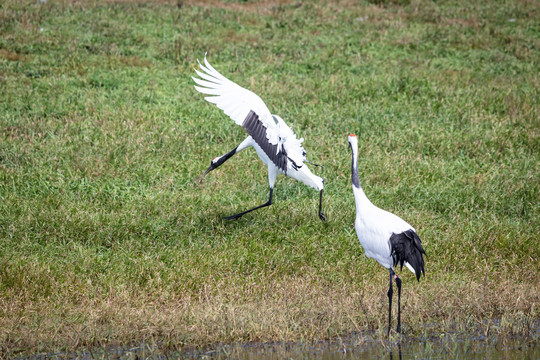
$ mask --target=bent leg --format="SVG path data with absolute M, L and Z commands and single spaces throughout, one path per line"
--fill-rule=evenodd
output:
M 216 157 L 212 160 L 210 165 L 206 170 L 203 175 L 204 176 L 209 172 L 216 169 L 217 168 L 234 155 L 247 147 L 251 146 L 252 144 L 252 138 L 249 136 L 244 140 L 235 148 L 229 152 L 221 156 Z
M 225 217 L 224 218 L 224 219 L 229 220 L 236 220 L 248 213 L 261 208 L 264 207 L 270 206 L 273 202 L 272 201 L 273 189 L 277 175 L 277 171 L 274 167 L 270 166 L 269 165 L 268 170 L 269 183 L 270 189 L 269 198 L 267 202 L 263 204 L 242 212 L 237 214 Z
M 248 213 L 263 207 L 270 206 L 272 203 L 272 198 L 273 190 L 274 189 L 270 188 L 269 200 L 267 202 L 263 204 L 237 214 L 225 217 L 223 217 L 223 219 L 230 220 L 236 220 Z

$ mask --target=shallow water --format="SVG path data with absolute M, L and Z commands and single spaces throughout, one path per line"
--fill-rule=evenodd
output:
M 30 359 L 62 359 L 66 358 L 89 359 L 180 359 L 215 359 L 260 360 L 289 359 L 298 360 L 386 359 L 521 359 L 540 359 L 540 350 L 537 339 L 479 338 L 460 340 L 452 337 L 417 341 L 409 340 L 400 342 L 376 340 L 373 336 L 359 335 L 353 335 L 346 339 L 332 342 L 321 342 L 314 345 L 274 343 L 266 344 L 241 344 L 220 346 L 212 350 L 164 353 L 147 345 L 126 348 L 118 347 L 81 352 L 77 354 L 67 354 L 63 353 L 31 356 Z
M 404 343 L 394 342 L 383 342 L 362 338 L 340 343 L 322 343 L 315 346 L 304 346 L 296 344 L 287 345 L 279 344 L 232 346 L 224 346 L 210 352 L 194 354 L 192 358 L 207 359 L 227 359 L 250 360 L 259 359 L 266 360 L 281 359 L 330 360 L 353 359 L 499 359 L 540 359 L 540 349 L 535 341 L 508 340 L 491 342 L 487 341 L 440 341 L 416 342 L 408 341 Z

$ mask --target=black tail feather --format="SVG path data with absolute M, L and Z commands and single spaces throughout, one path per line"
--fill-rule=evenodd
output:
M 390 241 L 394 267 L 398 264 L 403 268 L 404 262 L 409 263 L 414 269 L 418 282 L 421 274 L 425 274 L 423 254 L 426 254 L 421 244 L 421 240 L 414 230 L 411 229 L 398 234 L 392 234 Z

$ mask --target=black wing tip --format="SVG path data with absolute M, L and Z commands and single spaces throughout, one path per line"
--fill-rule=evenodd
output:
M 421 276 L 423 275 L 425 278 L 425 272 L 423 268 L 422 269 L 420 274 L 420 272 L 416 272 L 415 274 L 417 279 L 417 282 L 419 282 Z
M 426 253 L 421 244 L 421 240 L 418 235 L 414 230 L 410 229 L 398 234 L 392 234 L 390 238 L 390 242 L 392 250 L 392 254 L 394 265 L 400 264 L 401 270 L 405 262 L 409 263 L 414 270 L 418 283 L 422 274 L 425 278 L 425 269 L 423 255 Z

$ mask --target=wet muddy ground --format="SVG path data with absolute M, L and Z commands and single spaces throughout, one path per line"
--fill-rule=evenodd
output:
M 531 338 L 490 337 L 474 336 L 464 338 L 448 335 L 427 339 L 404 339 L 380 340 L 372 334 L 353 334 L 347 337 L 334 341 L 319 342 L 315 344 L 289 343 L 260 343 L 221 345 L 211 349 L 182 351 L 169 351 L 165 352 L 147 344 L 129 347 L 113 347 L 89 350 L 73 353 L 37 354 L 33 356 L 19 358 L 34 359 L 178 359 L 232 359 L 245 360 L 302 359 L 306 360 L 315 359 L 333 360 L 344 359 L 502 359 L 540 359 L 540 348 L 538 344 L 540 328 Z

